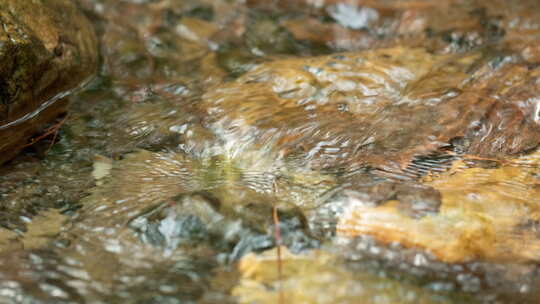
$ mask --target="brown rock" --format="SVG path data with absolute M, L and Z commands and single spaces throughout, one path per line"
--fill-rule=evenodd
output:
M 24 145 L 26 140 L 46 124 L 65 111 L 66 103 L 64 96 L 95 72 L 97 60 L 97 41 L 92 27 L 85 17 L 80 13 L 72 2 L 68 0 L 38 1 L 24 0 L 20 1 L 0 0 L 0 139 L 0 163 L 15 155 Z
M 474 167 L 470 160 L 455 162 L 449 171 L 424 180 L 425 184 L 441 192 L 442 200 L 439 213 L 426 216 L 422 218 L 412 218 L 400 211 L 399 206 L 404 202 L 392 201 L 380 206 L 373 206 L 354 204 L 340 219 L 337 229 L 339 235 L 351 237 L 362 235 L 371 235 L 382 243 L 398 242 L 407 247 L 419 248 L 434 255 L 439 260 L 452 263 L 479 260 L 498 262 L 512 261 L 517 262 L 537 262 L 540 258 L 538 250 L 540 243 L 538 225 L 540 217 L 539 198 L 539 180 L 536 173 L 540 159 L 540 153 L 536 153 L 496 163 L 499 167 L 489 169 Z M 351 201 L 357 198 L 350 196 Z
M 264 64 L 234 81 L 210 90 L 203 98 L 204 124 L 210 127 L 218 136 L 236 144 L 231 145 L 231 154 L 237 155 L 247 148 L 267 152 L 268 159 L 283 159 L 299 161 L 313 169 L 343 169 L 353 171 L 363 167 L 374 168 L 382 174 L 398 178 L 415 178 L 422 169 L 408 167 L 415 158 L 436 153 L 466 153 L 482 157 L 497 158 L 526 153 L 540 144 L 540 127 L 537 122 L 537 99 L 540 95 L 539 72 L 516 59 L 505 56 L 503 52 L 474 52 L 463 55 L 434 55 L 419 48 L 391 48 L 364 52 L 348 53 L 326 56 L 278 60 Z

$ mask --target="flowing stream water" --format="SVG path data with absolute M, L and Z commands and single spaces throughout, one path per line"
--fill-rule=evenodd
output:
M 540 5 L 534 1 L 371 1 L 357 2 L 194 0 L 79 0 L 79 5 L 93 22 L 101 42 L 100 73 L 82 89 L 71 96 L 71 106 L 59 132 L 35 144 L 2 168 L 0 181 L 0 303 L 536 303 L 540 296 L 540 152 L 536 151 L 540 143 Z

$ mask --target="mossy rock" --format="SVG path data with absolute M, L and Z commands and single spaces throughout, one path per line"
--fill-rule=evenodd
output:
M 36 1 L 26 0 L 13 1 L 9 0 L 0 0 L 0 139 L 0 164 L 15 155 L 30 137 L 66 110 L 67 101 L 62 96 L 76 87 L 95 72 L 97 60 L 97 40 L 92 26 L 77 8 L 71 0 L 40 0 Z

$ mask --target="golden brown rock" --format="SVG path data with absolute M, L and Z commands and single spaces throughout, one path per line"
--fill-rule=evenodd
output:
M 498 52 L 477 51 L 462 55 L 433 55 L 424 49 L 397 47 L 372 51 L 345 53 L 328 56 L 284 59 L 262 64 L 236 80 L 216 87 L 203 96 L 201 108 L 203 123 L 220 139 L 227 143 L 226 152 L 234 156 L 252 149 L 271 159 L 292 160 L 313 169 L 341 169 L 351 171 L 364 167 L 374 168 L 387 176 L 408 176 L 407 168 L 415 157 L 452 150 L 457 153 L 467 153 L 479 156 L 498 158 L 530 151 L 540 144 L 540 128 L 536 116 L 537 99 L 540 94 L 540 71 Z
M 540 260 L 538 250 L 540 243 L 538 228 L 540 218 L 539 181 L 536 171 L 540 162 L 540 153 L 530 155 L 502 162 L 494 162 L 495 168 L 487 169 L 471 166 L 472 162 L 457 161 L 449 171 L 437 176 L 426 178 L 424 183 L 440 191 L 442 196 L 442 203 L 439 213 L 426 216 L 420 219 L 413 219 L 399 211 L 397 201 L 391 201 L 381 206 L 367 206 L 359 204 L 351 204 L 351 209 L 345 212 L 338 225 L 338 233 L 343 236 L 370 235 L 384 243 L 398 242 L 406 246 L 418 248 L 431 253 L 439 259 L 446 262 L 465 262 L 473 260 L 485 260 L 495 262 L 528 262 Z
M 281 261 L 283 270 L 282 277 L 278 276 L 278 258 L 276 254 L 276 249 L 269 250 L 257 255 L 252 252 L 241 259 L 238 266 L 241 277 L 237 286 L 233 287 L 232 294 L 237 297 L 239 303 L 254 303 L 267 304 L 280 302 L 280 291 L 285 303 L 297 304 L 304 303 L 363 303 L 370 304 L 393 303 L 434 303 L 434 294 L 422 289 L 387 278 L 380 277 L 367 271 L 350 271 L 342 259 L 320 250 L 316 250 L 302 254 L 294 254 L 282 247 L 283 256 Z M 455 303 L 448 298 L 440 297 L 436 303 Z M 319 292 L 324 289 L 323 295 Z
M 0 0 L 0 163 L 10 158 L 19 151 L 29 137 L 43 127 L 45 123 L 53 121 L 57 116 L 65 111 L 66 102 L 63 98 L 65 94 L 74 89 L 82 82 L 95 72 L 97 60 L 97 42 L 91 25 L 70 0 L 38 1 L 24 0 L 20 1 Z

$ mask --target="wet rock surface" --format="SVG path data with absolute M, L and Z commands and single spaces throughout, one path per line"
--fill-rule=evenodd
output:
M 509 58 L 508 63 L 496 66 L 492 64 L 494 56 L 477 52 L 456 56 L 434 56 L 422 49 L 395 48 L 359 53 L 346 53 L 324 57 L 278 60 L 262 65 L 231 83 L 214 89 L 204 95 L 202 105 L 206 107 L 206 123 L 222 138 L 242 140 L 253 133 L 253 148 L 273 152 L 280 157 L 297 159 L 314 169 L 342 168 L 346 171 L 369 166 L 389 174 L 406 175 L 405 170 L 414 158 L 444 151 L 496 158 L 523 153 L 537 147 L 540 134 L 534 111 L 530 110 L 539 91 L 538 81 L 539 71 Z M 231 144 L 231 149 L 250 148 L 250 142 L 243 141 L 237 145 Z M 462 145 L 455 147 L 452 143 L 459 141 Z
M 28 139 L 48 123 L 54 122 L 56 117 L 65 112 L 66 102 L 63 97 L 94 73 L 97 65 L 97 43 L 92 26 L 70 0 L 53 1 L 0 1 L 0 135 L 3 139 L 0 145 L 0 163 L 6 161 L 22 149 Z
M 280 280 L 277 271 L 278 259 L 274 251 L 268 251 L 258 255 L 250 254 L 244 257 L 239 264 L 241 279 L 238 285 L 232 292 L 238 298 L 238 303 L 275 303 L 280 301 L 280 294 L 275 290 L 283 289 L 283 301 L 290 303 L 314 302 L 319 303 L 357 303 L 360 299 L 367 298 L 373 299 L 369 303 L 451 303 L 455 301 L 472 302 L 471 298 L 461 298 L 449 299 L 439 298 L 428 291 L 411 286 L 395 284 L 392 280 L 384 279 L 359 267 L 353 271 L 345 270 L 343 261 L 337 261 L 335 256 L 316 250 L 306 254 L 292 254 L 284 248 L 283 261 L 285 272 Z M 373 286 L 356 284 L 357 281 L 369 282 Z M 326 293 L 322 295 L 318 293 L 321 289 L 325 289 Z
M 535 48 L 540 10 L 535 1 L 503 2 L 466 1 L 433 3 L 420 1 L 367 1 L 361 5 L 328 1 L 317 7 L 310 1 L 281 2 L 187 1 L 128 1 L 80 0 L 80 6 L 94 18 L 103 53 L 103 67 L 98 78 L 84 91 L 75 95 L 71 114 L 55 139 L 46 139 L 10 164 L 0 181 L 2 237 L 0 241 L 0 299 L 24 303 L 257 303 L 276 302 L 355 303 L 535 303 L 539 298 L 537 185 L 539 130 L 537 114 L 540 72 L 535 62 Z M 59 228 L 45 219 L 50 215 L 63 221 Z M 310 34 L 315 27 L 322 35 Z

